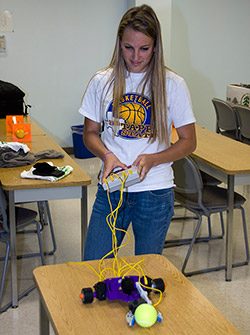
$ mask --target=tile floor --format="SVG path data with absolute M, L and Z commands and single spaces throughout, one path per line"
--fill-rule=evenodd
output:
M 221 271 L 189 277 L 190 280 L 244 335 L 250 334 L 250 265 L 233 269 L 233 279 L 230 283 L 225 281 L 225 272 Z M 62 263 L 70 260 L 75 261 L 80 261 L 80 226 L 79 222 L 80 200 L 60 200 L 58 201 L 50 201 L 50 205 L 57 242 L 57 250 L 55 255 L 47 257 L 47 264 Z M 0 334 L 39 335 L 39 313 L 38 294 L 35 289 L 27 296 L 20 300 L 18 309 L 9 309 L 0 315 Z M 190 268 L 194 266 L 212 266 L 224 263 L 224 242 L 220 240 L 207 243 L 200 243 L 196 245 L 189 264 Z M 92 184 L 88 189 L 88 197 L 89 201 L 88 208 L 90 214 L 96 191 L 97 177 L 100 167 L 100 161 L 97 157 L 89 159 L 75 159 L 79 164 L 89 175 L 92 179 Z M 21 292 L 33 284 L 32 271 L 36 266 L 40 266 L 40 259 L 33 259 L 18 260 L 18 287 Z M 241 214 L 235 211 L 234 248 L 233 253 L 235 259 L 244 259 L 243 242 L 241 224 Z M 171 224 L 168 235 L 168 239 L 189 236 L 193 231 L 195 225 L 191 222 L 175 222 Z M 164 249 L 163 254 L 180 270 L 188 246 L 177 247 Z M 250 186 L 237 187 L 237 191 L 246 197 L 245 209 L 247 214 L 248 228 L 250 233 L 250 206 L 249 202 L 250 196 Z M 24 250 L 32 250 L 34 236 L 26 236 L 19 241 L 18 248 Z M 5 288 L 3 306 L 10 300 L 10 273 L 8 268 L 8 273 Z M 129 245 L 121 250 L 120 256 L 133 255 L 133 238 L 131 238 Z M 215 215 L 212 222 L 215 234 L 217 231 L 217 225 L 219 217 Z M 44 243 L 48 245 L 47 227 L 44 232 Z M 0 243 L 0 255 L 4 252 Z M 179 210 L 180 214 L 184 214 L 183 209 Z M 2 264 L 0 264 L 0 273 L 2 273 Z M 204 232 L 207 225 L 204 224 Z M 55 333 L 51 329 L 51 334 Z

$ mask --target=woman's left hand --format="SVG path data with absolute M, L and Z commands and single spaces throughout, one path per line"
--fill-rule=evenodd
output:
M 146 176 L 148 172 L 154 165 L 154 154 L 140 154 L 133 163 L 132 165 L 138 167 L 138 172 L 140 176 L 140 180 L 142 181 Z

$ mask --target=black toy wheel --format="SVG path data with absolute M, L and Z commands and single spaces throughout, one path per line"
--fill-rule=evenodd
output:
M 94 298 L 94 296 L 92 288 L 86 288 L 82 289 L 80 297 L 81 298 L 83 303 L 85 304 L 92 303 Z
M 133 279 L 129 277 L 126 277 L 122 279 L 121 284 L 122 290 L 124 293 L 129 295 L 134 289 L 134 283 Z
M 159 279 L 154 279 L 152 282 L 152 288 L 155 288 L 161 291 L 162 292 L 164 292 L 165 288 L 165 284 L 162 278 L 157 278 Z M 156 291 L 155 291 L 155 293 L 160 293 Z
M 137 299 L 139 300 L 134 300 L 130 302 L 129 303 L 129 310 L 134 314 L 137 307 L 142 304 L 145 304 L 145 300 L 143 299 Z
M 106 284 L 103 282 L 97 282 L 99 283 L 95 284 L 94 288 L 96 293 L 96 298 L 99 300 L 105 300 L 106 298 Z

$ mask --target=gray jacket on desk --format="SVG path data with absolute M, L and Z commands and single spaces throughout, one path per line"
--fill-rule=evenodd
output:
M 37 153 L 30 152 L 26 153 L 21 149 L 20 150 L 16 152 L 11 149 L 7 148 L 1 148 L 0 151 L 0 168 L 11 167 L 15 167 L 29 165 L 33 164 L 37 161 L 41 159 L 56 159 L 63 158 L 65 154 L 55 151 L 57 150 L 49 150 L 41 151 Z

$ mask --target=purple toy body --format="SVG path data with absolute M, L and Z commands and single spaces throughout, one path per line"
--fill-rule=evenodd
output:
M 117 277 L 106 279 L 95 284 L 94 289 L 90 288 L 83 288 L 81 292 L 80 297 L 83 303 L 86 304 L 93 302 L 93 299 L 96 298 L 99 300 L 105 300 L 106 298 L 110 300 L 120 300 L 128 302 L 140 299 L 143 296 L 147 301 L 147 295 L 153 288 L 160 290 L 164 293 L 165 287 L 165 282 L 160 278 L 153 280 L 146 276 L 138 277 L 140 276 L 126 276 L 124 277 Z M 137 283 L 143 284 L 139 286 Z
M 106 297 L 110 300 L 118 300 L 116 299 L 122 300 L 128 302 L 130 301 L 139 299 L 140 296 L 138 291 L 136 288 L 136 284 L 139 280 L 139 276 L 130 276 L 130 277 L 133 281 L 134 287 L 133 285 L 133 290 L 129 293 L 128 294 L 123 292 L 122 287 L 122 277 L 111 278 L 104 280 L 104 283 L 106 283 Z M 144 279 L 140 280 L 143 281 L 143 280 Z

